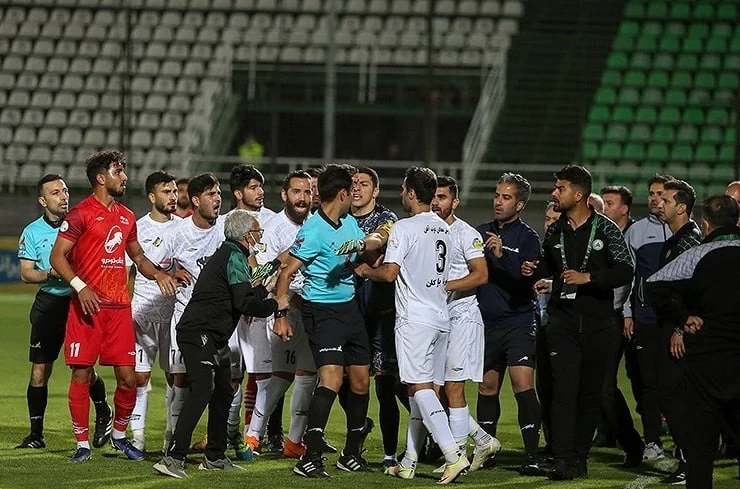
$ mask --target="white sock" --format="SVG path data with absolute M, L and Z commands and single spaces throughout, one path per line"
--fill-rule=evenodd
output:
M 240 424 L 240 411 L 242 400 L 242 387 L 240 383 L 232 399 L 232 402 L 229 410 L 228 423 L 230 425 L 235 425 L 238 427 Z
M 112 431 L 111 439 L 118 440 L 125 438 L 126 438 L 126 433 L 125 431 L 121 431 L 114 428 Z
M 174 395 L 173 387 L 166 383 L 165 397 L 166 419 L 165 437 L 170 436 L 174 428 L 171 425 L 171 418 L 170 413 L 172 400 Z
M 266 422 L 275 406 L 277 399 L 273 405 L 268 405 L 268 395 L 271 401 L 270 393 L 273 385 L 272 380 L 274 376 L 267 379 L 256 380 L 257 390 L 251 422 L 248 428 L 245 426 L 246 435 L 255 437 L 260 440 L 266 426 Z M 291 383 L 287 381 L 286 391 Z M 268 409 L 270 410 L 268 414 Z
M 429 427 L 436 441 L 445 457 L 447 463 L 455 463 L 459 457 L 459 448 L 453 437 L 451 432 L 448 418 L 438 398 L 432 389 L 423 389 L 416 392 L 414 396 L 417 402 L 424 420 Z
M 148 405 L 148 390 L 147 385 L 143 387 L 137 387 L 136 392 L 136 402 L 131 416 L 130 425 L 132 431 L 140 430 L 144 431 L 146 420 L 146 416 Z
M 476 445 L 487 445 L 494 438 L 484 430 L 479 425 L 473 417 L 469 415 L 468 426 L 469 432 L 469 436 L 473 439 Z
M 90 446 L 89 441 L 78 441 L 77 443 L 77 447 L 80 448 L 85 448 L 89 450 L 90 448 Z
M 178 418 L 187 397 L 188 389 L 184 387 L 173 386 L 173 394 L 172 401 L 170 407 L 170 425 L 173 433 L 176 430 Z
M 294 380 L 294 389 L 291 396 L 290 406 L 291 418 L 288 438 L 293 442 L 297 444 L 301 443 L 307 426 L 307 418 L 308 412 L 316 385 L 317 379 L 317 374 L 309 375 L 296 376 Z
M 406 450 L 401 462 L 404 467 L 415 469 L 418 458 L 418 452 L 427 434 L 427 430 L 423 422 L 423 418 L 416 399 L 412 396 L 409 397 L 410 409 L 409 421 L 407 428 Z
M 469 407 L 467 406 L 460 408 L 449 408 L 449 424 L 452 435 L 455 441 L 458 446 L 465 444 L 469 433 L 469 420 L 470 416 Z

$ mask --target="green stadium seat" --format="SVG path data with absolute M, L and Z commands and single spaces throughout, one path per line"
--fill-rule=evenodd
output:
M 645 73 L 641 71 L 628 71 L 623 78 L 623 84 L 627 86 L 640 87 L 644 87 L 646 81 L 645 77 Z
M 694 182 L 694 186 L 696 183 L 705 184 L 711 180 L 712 174 L 711 168 L 708 164 L 701 162 L 695 162 L 689 165 L 688 171 L 688 175 L 689 181 Z M 700 191 L 699 187 L 694 189 L 698 192 Z M 697 159 L 699 159 L 698 152 L 697 150 Z
M 670 83 L 671 87 L 680 88 L 691 88 L 693 85 L 691 75 L 690 73 L 681 71 L 675 71 L 672 76 Z
M 585 126 L 583 134 L 583 140 L 591 140 L 600 141 L 604 139 L 604 130 L 602 124 L 590 123 Z
M 666 70 L 670 71 L 674 68 L 675 60 L 673 54 L 664 53 L 660 53 L 655 56 L 652 68 L 658 70 Z
M 713 24 L 711 32 L 711 37 L 714 38 L 728 39 L 728 38 L 732 37 L 732 28 L 731 24 L 718 22 Z
M 684 110 L 682 120 L 684 124 L 688 124 L 701 125 L 704 123 L 704 114 L 701 108 L 693 107 L 688 107 Z
M 656 38 L 648 37 L 641 37 L 637 39 L 636 50 L 647 52 L 652 52 L 656 51 L 658 47 L 658 42 L 657 44 Z
M 608 107 L 604 106 L 595 105 L 591 107 L 589 114 L 589 121 L 594 122 L 607 122 L 610 118 L 610 112 Z
M 716 79 L 714 74 L 709 72 L 699 72 L 696 76 L 694 82 L 695 87 L 700 88 L 713 89 L 716 85 Z
M 712 171 L 712 178 L 714 181 L 727 182 L 734 180 L 734 170 L 731 159 L 727 161 L 719 161 L 714 167 Z M 726 183 L 722 184 L 714 183 L 708 186 L 705 194 L 707 197 L 713 195 L 723 194 L 726 188 Z
M 721 66 L 721 57 L 715 54 L 704 54 L 701 58 L 699 66 L 702 70 L 707 71 L 718 71 Z
M 720 151 L 717 159 L 721 162 L 733 162 L 735 157 L 735 150 L 734 145 L 725 145 L 727 144 L 721 146 Z
M 736 141 L 736 128 L 734 127 L 730 127 L 725 131 L 724 142 L 728 144 L 734 144 Z
M 666 35 L 673 36 L 673 37 L 682 38 L 686 33 L 686 28 L 684 22 L 670 22 L 667 23 L 664 31 Z
M 708 125 L 703 127 L 701 134 L 701 144 L 707 144 L 714 145 L 721 144 L 723 140 L 722 134 L 722 130 L 719 126 Z
M 658 118 L 658 122 L 662 124 L 678 124 L 680 120 L 680 112 L 678 108 L 674 107 L 664 107 L 660 109 Z
M 625 21 L 620 24 L 618 32 L 618 36 L 635 37 L 639 34 L 640 27 L 640 23 L 636 21 Z
M 707 124 L 725 125 L 729 124 L 730 120 L 728 113 L 725 109 L 721 108 L 713 108 L 708 111 L 707 116 Z
M 675 131 L 673 127 L 666 125 L 659 125 L 654 128 L 652 137 L 655 142 L 660 143 L 671 143 L 675 141 Z
M 740 71 L 740 56 L 734 55 L 728 55 L 724 57 L 724 69 L 730 71 Z
M 642 24 L 641 36 L 654 37 L 658 37 L 662 34 L 663 26 L 661 22 L 651 21 L 647 21 Z
M 682 160 L 678 160 L 676 161 L 670 161 L 666 166 L 664 170 L 665 174 L 673 176 L 674 178 L 683 179 L 687 179 L 688 171 L 689 166 L 688 161 Z
M 616 93 L 614 89 L 610 88 L 602 88 L 597 90 L 595 98 L 595 103 L 601 104 L 612 105 L 616 103 Z
M 709 4 L 705 3 L 700 3 L 695 6 L 693 14 L 694 18 L 699 19 L 709 20 L 713 19 L 715 15 L 713 6 Z
M 639 107 L 636 116 L 635 121 L 639 123 L 654 124 L 657 120 L 657 116 L 655 107 Z
M 593 142 L 585 142 L 583 145 L 582 155 L 584 159 L 585 158 L 593 159 L 598 157 L 599 152 L 597 144 Z
M 740 37 L 735 36 L 732 40 L 731 40 L 729 48 L 730 51 L 735 54 L 740 54 Z
M 720 88 L 737 89 L 740 83 L 738 75 L 734 73 L 721 73 L 719 77 L 718 83 L 718 87 Z
M 677 59 L 676 68 L 682 70 L 693 71 L 697 69 L 698 64 L 697 57 L 693 54 L 680 54 Z
M 680 143 L 696 143 L 698 139 L 698 131 L 696 126 L 690 125 L 684 125 L 678 128 L 676 141 Z
M 604 159 L 608 159 L 617 160 L 621 159 L 622 149 L 620 143 L 608 142 L 603 144 L 602 143 L 599 153 L 599 158 Z
M 686 94 L 684 90 L 675 88 L 667 90 L 665 97 L 665 104 L 670 105 L 682 106 L 686 105 Z
M 731 105 L 734 103 L 735 97 L 734 93 L 734 89 L 726 88 L 717 89 L 714 93 L 714 101 L 721 104 L 726 105 Z
M 634 52 L 631 58 L 630 63 L 630 69 L 638 69 L 648 71 L 652 66 L 652 62 L 651 57 L 648 53 Z
M 733 22 L 737 22 L 737 9 L 735 5 L 727 3 L 723 3 L 718 6 L 716 13 L 716 18 L 722 20 Z
M 627 123 L 631 123 L 634 119 L 634 113 L 632 107 L 626 106 L 616 106 L 612 113 L 612 120 L 615 122 Z
M 616 50 L 619 50 L 628 52 L 632 52 L 635 48 L 635 43 L 634 38 L 630 37 L 623 36 L 615 37 L 612 47 Z
M 668 87 L 669 83 L 669 79 L 667 71 L 653 71 L 649 73 L 647 81 L 647 85 L 651 87 L 655 87 L 664 88 Z
M 640 93 L 638 89 L 628 87 L 624 87 L 619 91 L 618 98 L 618 103 L 625 105 L 638 105 L 640 102 Z
M 715 145 L 702 144 L 698 146 L 696 153 L 696 159 L 700 161 L 714 161 L 717 159 L 718 155 Z
M 615 167 L 613 171 L 613 179 L 609 182 L 615 185 L 614 180 L 620 180 L 629 179 L 630 184 L 635 178 L 639 171 L 638 165 L 633 161 L 620 161 Z
M 624 16 L 628 18 L 642 18 L 644 15 L 644 7 L 642 3 L 635 1 L 627 3 L 625 9 Z
M 647 155 L 647 159 L 655 161 L 660 161 L 662 162 L 667 160 L 669 155 L 668 145 L 659 143 L 651 143 L 648 148 Z
M 665 157 L 658 161 L 654 160 L 646 161 L 641 165 L 639 175 L 641 180 L 646 180 L 657 174 L 663 174 L 663 162 L 667 157 L 668 151 L 666 146 L 665 151 Z M 646 192 L 646 185 L 641 185 L 636 189 L 632 189 L 637 190 L 641 188 Z
M 607 59 L 607 68 L 612 69 L 622 70 L 627 69 L 628 65 L 627 55 L 623 52 L 612 52 Z
M 709 25 L 705 23 L 693 23 L 689 25 L 687 34 L 689 38 L 699 38 L 703 39 L 709 36 Z
M 621 73 L 616 71 L 610 70 L 606 70 L 602 75 L 601 80 L 601 84 L 605 86 L 617 86 L 621 85 L 622 81 L 622 77 Z
M 689 105 L 700 105 L 705 104 L 709 100 L 710 96 L 708 91 L 704 89 L 698 88 L 693 88 L 689 93 Z
M 659 45 L 659 50 L 664 52 L 677 53 L 681 51 L 681 43 L 678 37 L 665 37 L 661 38 Z M 639 46 L 639 40 L 638 43 Z
M 647 4 L 647 9 L 645 15 L 650 18 L 659 19 L 661 20 L 668 16 L 668 8 L 666 4 L 662 2 L 651 2 Z
M 689 37 L 689 38 L 684 39 L 682 46 L 682 51 L 686 53 L 699 53 L 703 52 L 704 48 L 704 44 L 702 38 L 693 38 Z
M 643 144 L 635 143 L 630 143 L 625 146 L 624 151 L 622 156 L 624 159 L 642 161 L 645 157 L 645 148 Z
M 613 123 L 608 126 L 606 133 L 605 139 L 609 141 L 624 142 L 627 138 L 627 128 L 624 124 L 618 123 Z
M 707 42 L 706 47 L 706 51 L 710 53 L 714 53 L 721 54 L 727 52 L 727 44 L 725 39 L 721 38 L 710 38 Z
M 651 130 L 649 125 L 643 124 L 635 124 L 631 126 L 629 137 L 630 141 L 641 142 L 649 142 L 651 138 Z
M 677 144 L 673 147 L 670 158 L 674 161 L 680 161 L 685 162 L 693 160 L 693 150 L 691 145 L 681 144 Z
M 663 105 L 663 93 L 660 89 L 656 88 L 649 87 L 642 91 L 642 103 L 646 105 Z

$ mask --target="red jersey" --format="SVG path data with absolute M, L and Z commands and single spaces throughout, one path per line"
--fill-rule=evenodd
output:
M 84 281 L 99 296 L 101 307 L 120 307 L 130 305 L 130 300 L 127 285 L 128 278 L 125 263 L 125 251 L 128 244 L 137 240 L 136 218 L 133 212 L 115 200 L 110 210 L 91 195 L 70 210 L 60 227 L 58 236 L 75 243 L 68 257 L 73 269 L 78 277 Z

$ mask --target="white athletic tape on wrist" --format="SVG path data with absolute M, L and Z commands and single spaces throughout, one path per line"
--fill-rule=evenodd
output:
M 75 276 L 70 282 L 70 286 L 74 288 L 78 294 L 82 290 L 87 287 L 87 284 L 81 279 L 77 276 Z

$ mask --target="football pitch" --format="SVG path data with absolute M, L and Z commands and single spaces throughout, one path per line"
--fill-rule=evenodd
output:
M 33 297 L 31 288 L 24 292 L 0 292 L 0 333 L 2 353 L 0 361 L 0 488 L 170 488 L 248 487 L 253 488 L 308 488 L 329 487 L 361 489 L 372 488 L 436 487 L 437 476 L 431 473 L 435 465 L 420 464 L 415 479 L 409 481 L 389 478 L 382 473 L 382 446 L 377 420 L 377 401 L 371 395 L 370 414 L 376 421 L 376 427 L 367 440 L 365 457 L 377 470 L 373 473 L 347 474 L 333 467 L 338 455 L 328 455 L 327 469 L 333 478 L 329 480 L 306 480 L 292 474 L 293 461 L 272 455 L 263 455 L 248 463 L 239 462 L 246 471 L 222 473 L 197 471 L 197 464 L 203 455 L 190 454 L 186 468 L 190 479 L 177 480 L 156 474 L 151 465 L 161 457 L 162 436 L 164 429 L 164 381 L 161 375 L 154 374 L 147 421 L 147 460 L 133 463 L 111 448 L 93 449 L 92 461 L 77 465 L 67 462 L 75 446 L 67 403 L 69 373 L 61 357 L 57 362 L 49 387 L 49 401 L 45 421 L 46 450 L 16 450 L 12 448 L 29 433 L 26 390 L 30 368 L 28 361 L 28 314 Z M 498 435 L 504 448 L 497 458 L 497 466 L 461 476 L 455 484 L 461 487 L 481 488 L 485 487 L 530 489 L 539 488 L 626 488 L 663 487 L 658 482 L 676 463 L 669 458 L 630 472 L 621 468 L 622 454 L 618 449 L 593 449 L 589 465 L 589 479 L 563 482 L 551 482 L 542 477 L 520 477 L 516 470 L 523 458 L 514 399 L 507 382 L 502 389 L 502 415 Z M 737 467 L 732 461 L 721 461 L 715 468 L 715 488 L 738 488 Z M 344 414 L 336 405 L 326 431 L 329 439 L 338 448 L 344 444 Z M 98 369 L 106 381 L 109 399 L 111 403 L 115 382 L 110 367 Z M 195 434 L 195 440 L 205 433 L 205 424 L 203 419 Z M 401 445 L 405 437 L 405 412 L 402 416 Z M 468 390 L 472 407 L 475 399 L 473 385 Z M 287 430 L 288 418 L 286 408 L 284 425 Z M 624 377 L 619 382 L 626 385 Z

